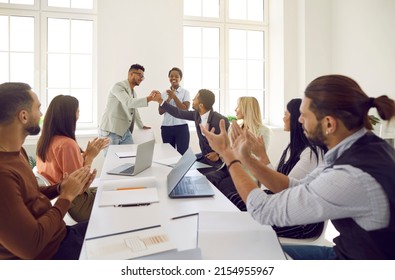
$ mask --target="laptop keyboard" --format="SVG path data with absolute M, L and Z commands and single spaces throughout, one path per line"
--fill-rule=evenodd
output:
M 120 173 L 125 174 L 132 174 L 134 171 L 134 166 L 132 166 L 128 168 L 120 172 Z
M 195 189 L 194 188 L 191 184 L 191 180 L 189 177 L 185 177 L 176 185 L 178 186 L 174 189 L 174 193 L 177 195 L 178 194 L 193 194 L 195 193 Z

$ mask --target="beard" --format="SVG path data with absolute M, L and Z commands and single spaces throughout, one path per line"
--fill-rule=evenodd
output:
M 311 132 L 313 133 L 308 133 L 304 128 L 304 132 L 309 141 L 313 144 L 317 146 L 325 146 L 326 144 L 326 139 L 321 126 L 319 125 L 317 125 L 315 129 Z
M 34 124 L 30 123 L 25 127 L 25 131 L 29 134 L 27 135 L 38 135 L 40 133 L 41 129 L 39 125 L 40 124 Z

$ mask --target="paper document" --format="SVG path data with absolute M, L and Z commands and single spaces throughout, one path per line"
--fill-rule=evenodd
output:
M 120 158 L 123 158 L 136 157 L 136 154 L 137 150 L 133 151 L 123 152 L 118 152 L 114 153 Z
M 148 204 L 156 202 L 159 202 L 159 200 L 157 188 L 132 188 L 128 189 L 123 189 L 102 191 L 100 199 L 99 206 L 118 206 L 122 207 L 127 206 L 135 206 Z
M 233 259 L 246 260 L 259 259 L 284 260 L 285 256 L 279 242 L 276 234 L 272 227 L 267 225 L 261 225 L 254 221 L 248 212 L 200 212 L 198 223 L 198 247 L 202 250 L 202 259 Z
M 165 231 L 160 226 L 147 229 L 128 232 L 90 239 L 86 241 L 86 251 L 88 259 L 112 259 L 116 260 L 131 259 L 176 249 L 174 245 L 170 241 Z
M 160 164 L 168 166 L 173 167 L 177 164 L 178 160 L 182 157 L 180 156 L 174 156 L 176 157 L 171 157 L 164 159 L 158 159 L 154 160 L 154 162 Z

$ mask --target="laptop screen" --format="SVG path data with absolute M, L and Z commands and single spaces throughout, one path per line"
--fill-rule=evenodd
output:
M 167 180 L 168 194 L 170 194 L 179 182 L 189 170 L 196 160 L 196 157 L 191 148 L 189 148 L 184 154 L 167 176 Z

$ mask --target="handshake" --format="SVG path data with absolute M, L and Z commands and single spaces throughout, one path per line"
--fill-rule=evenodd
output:
M 153 90 L 149 95 L 147 98 L 148 103 L 149 102 L 151 101 L 155 101 L 159 103 L 160 105 L 163 101 L 163 100 L 161 96 L 161 93 L 157 90 Z

